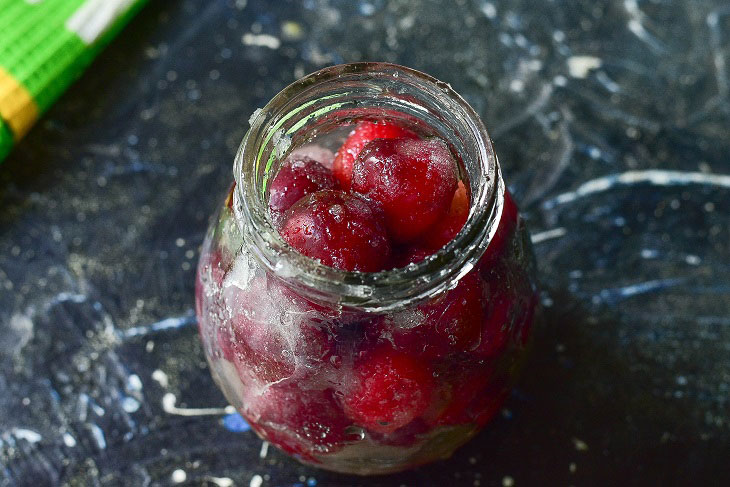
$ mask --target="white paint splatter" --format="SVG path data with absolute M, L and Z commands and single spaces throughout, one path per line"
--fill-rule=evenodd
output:
M 181 469 L 177 469 L 172 472 L 171 476 L 171 480 L 175 483 L 182 483 L 186 481 L 187 477 L 187 475 L 185 471 Z
M 141 380 L 139 376 L 135 374 L 131 374 L 127 380 L 127 387 L 129 391 L 133 391 L 138 392 L 142 390 L 143 386 Z
M 105 438 L 104 431 L 97 425 L 92 422 L 89 426 L 92 434 L 97 444 L 100 449 L 105 449 L 107 445 Z
M 169 384 L 169 382 L 167 374 L 162 371 L 163 370 L 157 369 L 151 374 L 152 379 L 159 383 L 163 388 L 167 388 Z
M 270 49 L 275 50 L 279 48 L 281 44 L 280 39 L 274 36 L 266 34 L 259 34 L 245 33 L 242 38 L 242 44 L 250 46 L 266 47 Z
M 719 19 L 720 15 L 726 15 L 730 14 L 730 8 L 721 8 L 709 13 L 706 18 L 706 22 L 710 30 L 710 38 L 713 54 L 713 61 L 715 69 L 715 75 L 719 96 L 724 97 L 728 92 L 728 81 L 726 71 L 726 64 L 724 52 L 722 47 L 721 34 L 721 30 L 719 27 Z
M 602 290 L 597 297 L 599 301 L 603 299 L 609 300 L 619 298 L 627 298 L 642 294 L 648 293 L 653 291 L 675 286 L 684 282 L 686 280 L 682 278 L 670 278 L 666 279 L 660 279 L 647 281 L 616 288 Z
M 156 332 L 179 328 L 190 325 L 195 324 L 196 320 L 193 310 L 191 309 L 182 316 L 166 318 L 157 322 L 147 325 L 138 326 L 122 331 L 123 338 L 128 338 L 142 336 Z
M 587 444 L 583 441 L 582 440 L 577 438 L 573 438 L 574 447 L 579 451 L 586 451 L 589 449 Z
M 652 259 L 658 257 L 659 253 L 657 250 L 653 249 L 642 249 L 640 253 L 641 257 L 644 259 Z
M 166 393 L 162 399 L 162 404 L 163 410 L 169 414 L 184 416 L 195 416 L 216 415 L 231 414 L 235 412 L 235 408 L 230 405 L 224 408 L 179 408 L 175 406 L 176 402 L 176 396 L 171 393 Z
M 490 2 L 486 2 L 482 5 L 481 9 L 482 13 L 490 20 L 496 18 L 497 14 L 497 10 L 494 4 Z
M 644 24 L 647 20 L 646 16 L 640 8 L 636 0 L 624 0 L 624 8 L 630 17 L 627 23 L 627 28 L 630 31 L 653 50 L 657 52 L 665 52 L 666 49 L 661 42 L 647 31 Z
M 730 189 L 730 175 L 715 174 L 698 172 L 688 172 L 654 169 L 650 170 L 627 171 L 623 173 L 608 175 L 585 182 L 574 191 L 563 193 L 543 202 L 543 208 L 550 209 L 563 204 L 570 203 L 586 196 L 606 191 L 619 186 L 629 186 L 639 184 L 646 184 L 669 187 L 674 186 L 683 186 L 693 184 L 711 185 Z
M 27 441 L 32 444 L 38 443 L 42 440 L 42 436 L 38 433 L 32 430 L 27 429 L 23 428 L 11 428 L 10 433 L 13 437 L 17 439 L 21 439 Z
M 220 487 L 232 487 L 235 485 L 232 479 L 231 479 L 227 477 L 207 477 L 208 481 L 209 480 L 215 484 Z
M 550 239 L 558 238 L 564 236 L 567 232 L 565 228 L 561 227 L 533 234 L 531 237 L 532 244 L 537 244 Z
M 127 396 L 122 399 L 121 404 L 124 411 L 128 413 L 133 413 L 140 409 L 140 404 L 137 400 L 132 397 Z
M 64 433 L 63 436 L 63 440 L 65 445 L 70 448 L 74 447 L 77 443 L 76 440 L 72 435 L 68 433 Z
M 609 92 L 613 93 L 617 93 L 621 91 L 620 86 L 613 80 L 603 71 L 598 71 L 596 74 L 596 78 Z
M 589 72 L 602 66 L 602 59 L 588 55 L 576 55 L 568 58 L 567 61 L 568 70 L 570 75 L 575 78 L 586 78 Z
M 30 317 L 24 314 L 16 313 L 10 317 L 9 323 L 10 327 L 9 334 L 6 333 L 6 339 L 7 346 L 12 354 L 20 354 L 21 351 L 32 337 L 34 327 L 33 322 Z

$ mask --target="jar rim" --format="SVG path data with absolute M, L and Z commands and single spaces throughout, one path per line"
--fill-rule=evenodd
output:
M 272 98 L 262 110 L 256 110 L 249 121 L 251 126 L 241 142 L 234 161 L 234 176 L 236 183 L 233 208 L 237 224 L 244 237 L 244 244 L 264 269 L 284 281 L 301 295 L 314 301 L 366 312 L 388 312 L 406 308 L 451 288 L 477 264 L 495 234 L 502 211 L 505 190 L 498 162 L 491 140 L 480 118 L 470 105 L 447 84 L 417 70 L 390 63 L 364 62 L 326 67 L 293 82 Z M 346 271 L 329 267 L 302 254 L 286 243 L 274 227 L 269 216 L 266 194 L 266 185 L 272 160 L 283 159 L 288 152 L 291 134 L 298 126 L 325 113 L 352 92 L 335 90 L 349 83 L 356 83 L 373 88 L 376 92 L 386 84 L 407 87 L 411 92 L 424 97 L 416 102 L 444 104 L 439 109 L 448 109 L 450 124 L 456 121 L 474 154 L 462 163 L 470 165 L 472 173 L 481 175 L 481 181 L 474 181 L 470 174 L 471 195 L 469 215 L 460 232 L 446 245 L 422 261 L 398 268 L 375 272 Z M 388 96 L 397 97 L 383 103 L 401 103 L 397 90 L 388 92 Z M 454 137 L 454 133 L 444 134 L 436 132 L 440 136 Z M 283 130 L 285 121 L 290 130 Z

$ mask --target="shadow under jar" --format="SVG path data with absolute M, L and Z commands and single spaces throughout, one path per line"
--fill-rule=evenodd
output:
M 447 457 L 479 431 L 499 411 L 515 379 L 526 348 L 537 303 L 537 291 L 529 237 L 504 184 L 489 136 L 475 111 L 446 84 L 415 70 L 384 63 L 360 63 L 326 68 L 289 85 L 251 118 L 251 126 L 240 147 L 234 163 L 234 184 L 208 232 L 201 252 L 196 285 L 196 311 L 205 352 L 214 378 L 226 396 L 261 437 L 301 461 L 324 469 L 365 475 L 395 472 Z M 379 272 L 351 272 L 328 267 L 303 255 L 287 245 L 277 231 L 268 210 L 269 186 L 286 157 L 296 150 L 326 154 L 337 149 L 356 123 L 366 121 L 395 123 L 425 138 L 435 136 L 447 143 L 469 195 L 469 215 L 460 232 L 444 247 L 417 263 Z

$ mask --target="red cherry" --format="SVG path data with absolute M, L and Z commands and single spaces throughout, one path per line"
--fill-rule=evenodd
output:
M 521 317 L 517 322 L 518 323 L 515 329 L 517 333 L 518 343 L 523 346 L 526 346 L 529 340 L 533 325 L 539 297 L 539 293 L 534 292 L 526 304 Z
M 433 225 L 424 235 L 423 245 L 436 251 L 452 240 L 459 232 L 467 220 L 469 211 L 469 198 L 466 187 L 462 181 L 459 181 L 447 214 Z
M 506 291 L 497 290 L 493 293 L 488 306 L 490 309 L 487 318 L 483 323 L 480 334 L 479 345 L 474 349 L 474 353 L 478 356 L 486 358 L 495 356 L 501 352 L 506 345 L 512 329 L 512 315 L 514 312 L 514 304 L 512 296 Z
M 335 189 L 337 184 L 331 171 L 315 160 L 308 157 L 300 156 L 287 159 L 271 182 L 269 200 L 269 207 L 273 218 L 275 222 L 280 218 L 282 213 L 286 211 L 299 200 L 306 195 L 322 189 Z
M 427 415 L 426 420 L 431 425 L 437 426 L 463 424 L 472 422 L 468 416 L 467 411 L 474 401 L 488 385 L 492 377 L 494 369 L 491 365 L 485 364 L 448 371 L 442 382 L 438 394 L 441 400 L 434 414 Z
M 478 343 L 480 327 L 484 319 L 483 305 L 484 301 L 483 283 L 477 272 L 471 272 L 462 278 L 456 287 L 439 300 L 425 304 L 420 307 L 424 312 L 427 320 L 427 326 L 431 326 L 435 331 L 442 346 L 450 351 L 466 351 L 471 349 Z
M 504 198 L 504 204 L 501 218 L 496 232 L 489 244 L 481 260 L 480 265 L 490 264 L 497 260 L 503 253 L 506 249 L 510 239 L 514 233 L 518 222 L 519 212 L 515 203 L 509 192 L 505 189 Z
M 477 272 L 471 272 L 462 278 L 456 287 L 440 298 L 418 306 L 418 313 L 423 315 L 421 323 L 416 326 L 397 327 L 390 321 L 389 335 L 397 348 L 432 359 L 444 357 L 452 353 L 457 353 L 471 350 L 479 344 L 481 327 L 484 320 L 483 305 L 484 301 L 483 284 Z
M 279 340 L 268 330 L 266 325 L 248 319 L 244 314 L 234 316 L 231 320 L 232 337 L 228 338 L 235 351 L 234 361 L 240 374 L 249 375 L 264 383 L 272 383 L 294 375 L 295 363 L 290 357 L 283 354 L 284 348 Z M 222 336 L 224 344 L 227 337 Z
M 425 231 L 447 212 L 457 186 L 457 164 L 445 143 L 439 139 L 433 138 L 426 140 L 400 139 L 376 139 L 366 145 L 356 159 L 353 168 L 352 189 L 381 204 L 384 212 L 386 225 L 389 233 L 394 240 L 400 243 L 411 241 Z
M 270 383 L 292 376 L 298 364 L 312 367 L 327 361 L 333 347 L 333 338 L 321 328 L 319 323 L 307 320 L 307 315 L 286 299 L 280 291 L 276 282 L 269 283 L 266 278 L 255 278 L 242 289 L 234 285 L 224 288 L 223 295 L 227 308 L 231 311 L 229 336 L 218 336 L 222 346 L 230 343 L 234 350 L 235 363 L 240 374 L 252 376 L 261 382 Z M 288 317 L 292 320 L 287 323 L 283 321 Z
M 353 387 L 345 397 L 344 404 L 346 413 L 352 420 L 374 432 L 383 433 L 391 433 L 409 423 L 423 413 L 429 406 L 434 385 L 434 380 L 428 364 L 406 353 L 399 352 L 386 345 L 365 352 L 357 359 L 353 369 Z
M 257 429 L 261 436 L 288 453 L 298 455 L 310 461 L 316 461 L 313 455 L 331 453 L 341 448 L 346 438 L 345 429 L 350 423 L 335 399 L 332 389 L 318 390 L 302 389 L 296 384 L 277 384 L 270 387 L 248 407 L 247 414 Z
M 381 122 L 377 123 L 368 121 L 359 123 L 351 133 L 335 155 L 333 166 L 333 171 L 342 188 L 346 190 L 350 190 L 353 168 L 353 163 L 360 152 L 367 143 L 375 139 L 414 138 L 419 138 L 414 132 L 392 123 Z
M 463 182 L 459 181 L 448 213 L 424 233 L 422 241 L 417 244 L 394 250 L 391 260 L 391 268 L 400 268 L 412 263 L 416 263 L 435 253 L 454 238 L 462 228 L 467 219 L 469 210 L 469 200 L 466 188 Z
M 306 196 L 289 209 L 283 216 L 281 235 L 290 245 L 305 255 L 331 267 L 351 271 L 375 272 L 383 269 L 390 255 L 390 247 L 382 216 L 378 208 L 361 196 L 334 190 L 323 190 Z

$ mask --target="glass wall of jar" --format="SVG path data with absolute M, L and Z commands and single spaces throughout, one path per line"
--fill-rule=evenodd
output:
M 340 472 L 366 474 L 394 472 L 446 457 L 481 430 L 499 411 L 512 386 L 526 349 L 538 300 L 529 236 L 503 181 L 492 144 L 478 116 L 450 86 L 412 69 L 381 63 L 362 63 L 325 68 L 290 85 L 254 114 L 233 166 L 235 181 L 206 236 L 198 268 L 196 303 L 200 332 L 212 374 L 225 395 L 262 438 L 305 463 Z M 435 136 L 445 141 L 458 164 L 459 174 L 469 196 L 469 213 L 463 228 L 448 244 L 423 260 L 381 272 L 350 272 L 326 266 L 297 252 L 280 237 L 268 209 L 270 183 L 285 160 L 293 154 L 307 154 L 327 162 L 355 125 L 364 121 L 395 123 L 426 138 Z

